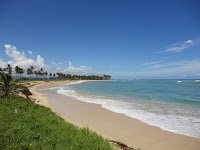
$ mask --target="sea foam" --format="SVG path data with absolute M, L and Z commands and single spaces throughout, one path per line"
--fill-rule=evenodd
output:
M 130 101 L 122 99 L 120 99 L 117 97 L 111 97 L 99 95 L 78 93 L 74 90 L 70 88 L 71 83 L 72 84 L 78 84 L 83 82 L 81 81 L 77 81 L 79 82 L 71 82 L 60 86 L 59 90 L 57 90 L 57 93 L 64 95 L 73 97 L 77 99 L 78 100 L 90 103 L 100 104 L 103 108 L 107 109 L 114 112 L 123 114 L 130 117 L 137 119 L 150 125 L 156 126 L 161 128 L 161 129 L 169 131 L 194 137 L 200 138 L 200 125 L 199 127 L 200 120 L 200 110 L 196 108 L 192 108 L 187 106 L 177 105 L 161 102 L 153 99 L 146 101 L 142 101 L 134 100 Z M 193 115 L 195 114 L 199 114 L 198 116 Z

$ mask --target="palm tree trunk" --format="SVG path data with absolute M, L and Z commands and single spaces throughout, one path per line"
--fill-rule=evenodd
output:
M 8 96 L 8 90 L 5 91 L 5 96 Z

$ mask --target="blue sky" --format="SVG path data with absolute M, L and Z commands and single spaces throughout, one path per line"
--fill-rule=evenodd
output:
M 51 0 L 0 0 L 0 67 L 10 62 L 13 66 L 17 65 L 27 68 L 30 64 L 38 68 L 42 67 L 49 71 L 61 71 L 65 73 L 96 74 L 109 74 L 116 78 L 200 78 L 200 1 L 196 0 L 94 0 L 59 0 L 55 1 Z

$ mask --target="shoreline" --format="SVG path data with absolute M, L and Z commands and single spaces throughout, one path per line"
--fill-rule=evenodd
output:
M 113 139 L 127 144 L 132 147 L 143 149 L 153 150 L 160 149 L 165 150 L 171 149 L 182 150 L 191 149 L 196 150 L 200 148 L 200 139 L 163 130 L 158 127 L 149 125 L 136 119 L 126 116 L 122 114 L 116 113 L 106 109 L 97 104 L 93 104 L 81 101 L 71 97 L 69 97 L 55 93 L 51 93 L 38 91 L 38 87 L 42 88 L 51 86 L 55 86 L 60 83 L 63 83 L 63 81 L 59 82 L 51 82 L 50 84 L 46 83 L 31 87 L 31 92 L 33 91 L 34 95 L 38 95 L 43 102 L 47 101 L 49 102 L 47 106 L 60 115 L 68 121 L 77 125 L 83 127 L 87 126 L 98 133 L 101 133 L 104 137 Z M 76 108 L 76 110 L 73 109 Z

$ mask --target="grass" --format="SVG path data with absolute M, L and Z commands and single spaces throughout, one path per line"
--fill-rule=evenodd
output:
M 37 149 L 50 150 L 54 149 L 63 150 L 109 150 L 113 149 L 109 142 L 107 140 L 86 128 L 80 128 L 70 123 L 64 121 L 61 117 L 57 115 L 48 108 L 35 104 L 28 100 L 22 97 L 18 96 L 9 95 L 8 97 L 0 97 L 0 149 L 9 150 L 17 149 L 26 150 Z

